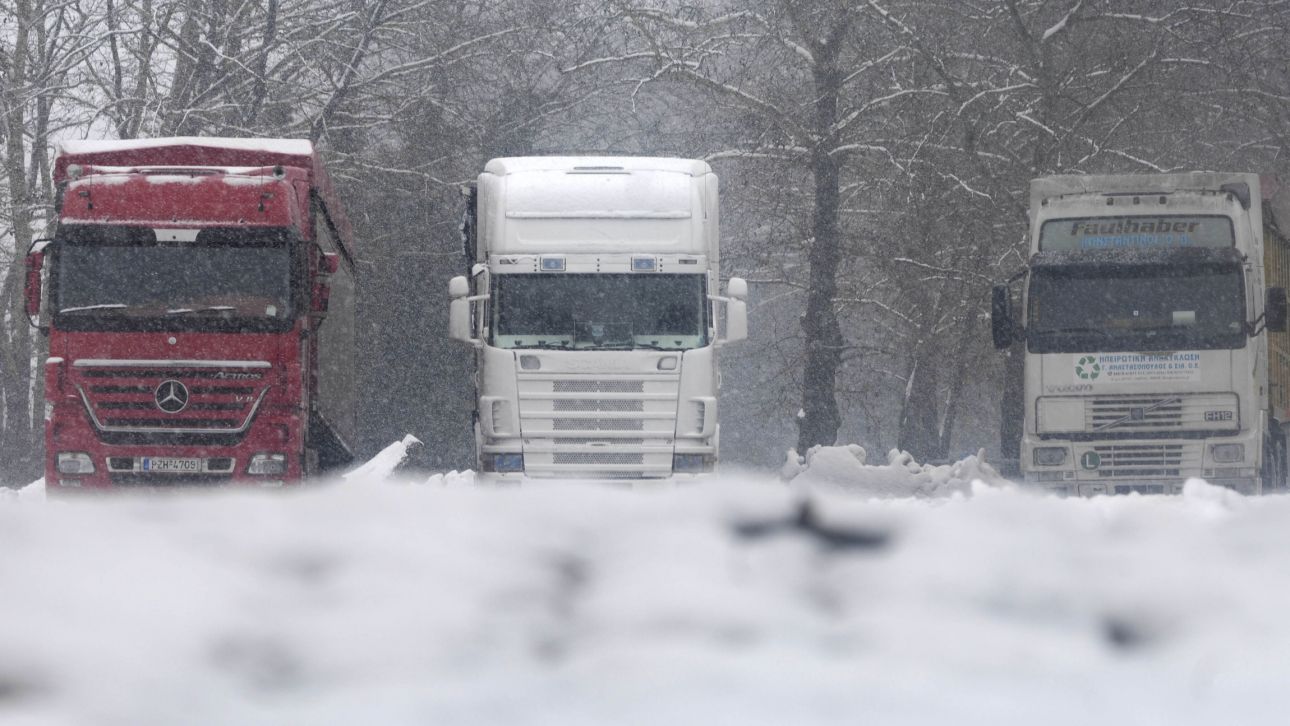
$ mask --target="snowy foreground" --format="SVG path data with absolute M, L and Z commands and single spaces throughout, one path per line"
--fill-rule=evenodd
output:
M 898 456 L 867 466 L 859 449 L 831 448 L 785 466 L 789 487 L 770 475 L 729 475 L 709 484 L 641 490 L 565 484 L 489 490 L 458 474 L 410 482 L 392 475 L 402 443 L 343 481 L 293 492 L 229 491 L 46 501 L 39 483 L 0 499 L 0 723 L 7 724 L 704 724 L 1283 724 L 1290 716 L 1290 497 L 1246 499 L 1193 480 L 1183 496 L 1061 500 L 1018 493 L 972 457 L 952 467 L 919 467 Z

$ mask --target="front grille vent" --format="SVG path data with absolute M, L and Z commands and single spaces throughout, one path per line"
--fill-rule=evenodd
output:
M 644 381 L 640 380 L 554 380 L 552 389 L 557 393 L 639 393 L 644 391 Z
M 581 464 L 590 465 L 628 465 L 641 464 L 643 460 L 643 455 L 639 453 L 615 452 L 557 452 L 552 455 L 554 464 L 577 465 Z
M 74 366 L 82 378 L 75 386 L 88 413 L 104 441 L 111 444 L 180 443 L 225 445 L 233 443 L 243 436 L 268 389 L 267 382 L 260 382 L 269 376 L 269 371 L 248 373 L 242 365 L 232 365 L 228 371 L 199 361 L 192 366 L 114 366 L 107 361 Z M 181 405 L 162 410 L 157 401 L 161 385 L 171 379 L 180 383 Z
M 1153 430 L 1183 427 L 1184 421 L 1182 400 L 1156 397 L 1143 397 L 1141 398 L 1103 398 L 1093 399 L 1090 403 L 1091 424 L 1094 430 L 1114 423 L 1117 430 L 1145 429 Z
M 1183 458 L 1184 448 L 1182 444 L 1165 444 L 1163 445 L 1126 445 L 1098 446 L 1094 448 L 1099 457 L 1098 475 L 1107 478 L 1142 477 L 1147 478 L 1180 476 Z
M 639 412 L 644 410 L 643 400 L 626 400 L 616 399 L 612 400 L 594 399 L 557 399 L 552 402 L 554 411 L 561 412 Z
M 644 421 L 640 419 L 593 419 L 553 418 L 553 429 L 557 431 L 644 431 Z

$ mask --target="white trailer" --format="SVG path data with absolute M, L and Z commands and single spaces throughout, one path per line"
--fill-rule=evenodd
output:
M 994 288 L 993 333 L 998 348 L 1024 341 L 1024 428 L 1020 448 L 1020 467 L 1026 484 L 1068 494 L 1177 493 L 1188 477 L 1199 477 L 1249 494 L 1286 486 L 1287 367 L 1285 286 L 1290 279 L 1290 260 L 1279 219 L 1290 207 L 1274 179 L 1239 173 L 1179 173 L 1173 174 L 1045 177 L 1031 182 L 1031 254 L 1017 313 L 1006 285 Z
M 719 296 L 719 240 L 717 178 L 705 162 L 685 159 L 632 157 L 525 157 L 493 159 L 478 178 L 465 228 L 470 275 L 451 280 L 450 334 L 475 348 L 477 402 L 475 426 L 478 470 L 487 477 L 505 480 L 535 478 L 653 479 L 714 471 L 718 456 L 718 350 L 746 336 L 746 283 L 731 277 L 726 296 Z

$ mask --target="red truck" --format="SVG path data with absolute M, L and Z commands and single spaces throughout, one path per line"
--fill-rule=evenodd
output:
M 351 461 L 357 394 L 353 363 L 355 248 L 352 232 L 319 157 L 308 140 L 275 139 L 168 138 L 134 141 L 62 142 L 55 159 L 57 225 L 54 238 L 36 242 L 27 256 L 26 312 L 49 338 L 45 410 L 46 484 L 51 490 L 239 482 L 278 486 Z

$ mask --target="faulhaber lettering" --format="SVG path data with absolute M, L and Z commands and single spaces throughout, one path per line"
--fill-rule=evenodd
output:
M 1134 219 L 1120 219 L 1113 221 L 1077 220 L 1072 223 L 1071 236 L 1093 236 L 1123 234 L 1187 234 L 1194 233 L 1199 225 L 1198 221 L 1171 221 L 1167 219 L 1148 219 L 1141 221 Z

